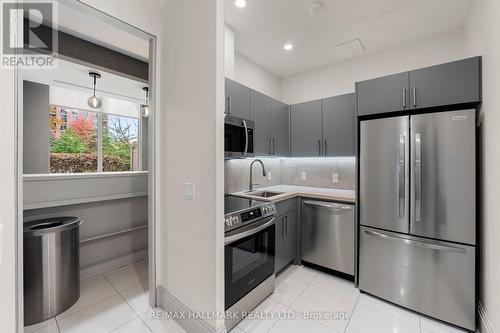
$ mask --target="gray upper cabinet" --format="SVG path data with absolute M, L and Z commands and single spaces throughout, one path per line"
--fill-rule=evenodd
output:
M 475 57 L 462 60 L 417 70 L 410 72 L 410 86 L 411 102 L 410 104 L 412 109 L 476 102 L 481 102 L 481 85 L 480 81 L 481 65 L 481 57 Z
M 271 122 L 272 114 L 272 99 L 269 97 L 258 92 L 251 90 L 250 93 L 250 119 L 255 122 L 254 143 L 254 150 L 256 155 L 268 155 L 272 154 Z
M 466 59 L 430 67 L 374 79 L 356 83 L 357 101 L 357 116 L 363 116 L 381 113 L 402 111 L 459 104 L 476 103 L 481 102 L 481 56 Z
M 282 156 L 289 156 L 290 152 L 290 118 L 289 105 L 273 99 L 272 102 L 272 122 L 271 120 L 272 128 L 271 130 L 272 134 L 272 141 L 273 155 Z
M 225 83 L 226 104 L 226 108 L 225 112 L 234 116 L 246 119 L 250 119 L 250 89 L 232 80 L 226 78 Z
M 355 156 L 355 94 L 350 94 L 342 95 L 328 98 L 323 100 L 323 154 L 326 156 Z
M 381 113 L 387 112 L 400 111 L 409 109 L 409 93 L 408 89 L 409 85 L 409 72 L 402 73 L 378 78 L 360 82 L 356 84 L 358 111 L 359 116 Z
M 297 157 L 303 157 L 322 156 L 322 101 L 320 100 L 296 104 L 291 106 L 291 155 Z
M 250 119 L 255 122 L 255 135 L 254 142 L 256 155 L 266 155 L 289 156 L 289 135 L 290 131 L 289 124 L 289 106 L 278 101 L 257 91 L 251 90 L 250 95 Z

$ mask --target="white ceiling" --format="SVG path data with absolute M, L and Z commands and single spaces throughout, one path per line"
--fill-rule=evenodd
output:
M 235 30 L 235 45 L 236 51 L 279 77 L 285 77 L 317 68 L 336 62 L 393 46 L 402 43 L 462 27 L 467 17 L 472 0 L 319 0 L 322 6 L 318 13 L 311 15 L 308 8 L 314 0 L 247 0 L 247 6 L 243 9 L 235 7 L 234 0 L 225 0 L 226 23 Z M 294 49 L 287 52 L 283 50 L 283 45 L 288 42 L 294 44 Z M 345 44 L 344 43 L 360 38 L 362 45 L 357 41 Z
M 33 81 L 51 86 L 61 87 L 85 92 L 91 97 L 93 86 L 93 80 L 89 75 L 89 71 L 94 71 L 93 68 L 59 59 L 57 69 L 49 69 L 25 70 L 21 73 L 23 80 Z M 99 96 L 107 96 L 127 100 L 138 103 L 143 103 L 145 96 L 143 89 L 145 84 L 134 80 L 100 70 L 98 70 L 102 77 L 97 82 L 96 91 Z

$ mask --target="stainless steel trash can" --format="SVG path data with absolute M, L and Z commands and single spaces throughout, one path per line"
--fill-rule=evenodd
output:
M 38 323 L 58 315 L 73 305 L 78 299 L 80 295 L 79 258 L 79 227 L 83 221 L 76 217 L 57 217 L 34 221 L 24 222 L 24 322 L 26 326 Z

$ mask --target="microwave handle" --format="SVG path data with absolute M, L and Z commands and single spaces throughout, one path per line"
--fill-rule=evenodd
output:
M 248 128 L 245 120 L 242 120 L 245 132 L 245 148 L 244 152 L 243 157 L 246 157 L 248 153 L 248 145 L 249 141 Z

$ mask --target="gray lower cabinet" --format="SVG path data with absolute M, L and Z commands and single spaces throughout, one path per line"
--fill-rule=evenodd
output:
M 356 118 L 355 111 L 355 93 L 342 95 L 328 98 L 323 100 L 323 156 L 355 156 L 355 122 Z
M 297 211 L 291 211 L 283 215 L 277 216 L 276 229 L 276 237 L 275 268 L 275 272 L 278 273 L 297 257 Z
M 272 102 L 272 113 L 271 126 L 273 155 L 282 156 L 289 156 L 290 152 L 290 116 L 289 105 L 273 99 Z
M 409 72 L 411 101 L 410 105 L 412 109 L 425 108 L 439 106 L 477 102 L 481 101 L 480 79 L 481 63 L 481 58 L 476 57 L 463 60 L 443 64 Z
M 249 119 L 250 115 L 250 90 L 249 88 L 234 81 L 230 79 L 226 78 L 225 81 L 226 106 L 225 110 L 226 114 L 230 114 L 234 116 L 246 119 Z
M 317 100 L 308 102 L 292 105 L 290 113 L 291 123 L 291 155 L 295 157 L 305 157 L 322 156 L 322 100 Z
M 359 116 L 389 112 L 409 110 L 409 73 L 405 72 L 388 76 L 377 78 L 356 83 L 357 101 L 357 112 Z

